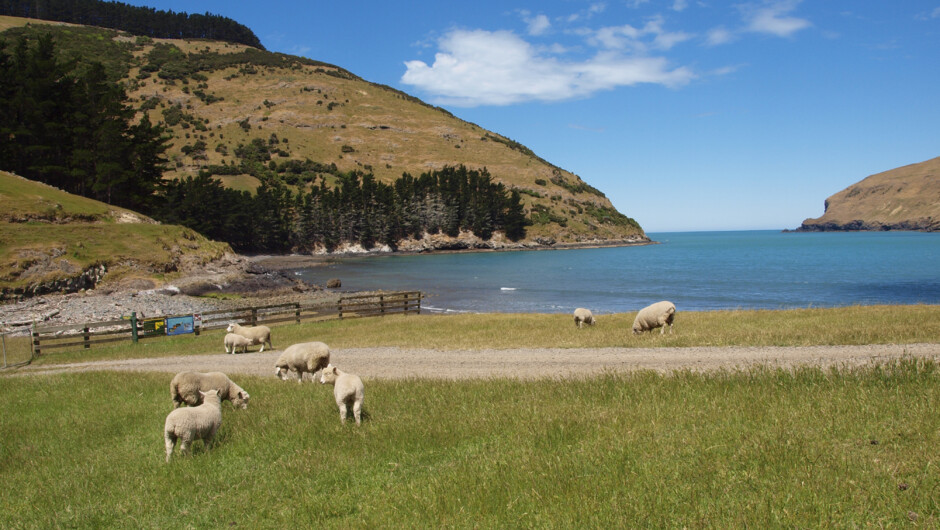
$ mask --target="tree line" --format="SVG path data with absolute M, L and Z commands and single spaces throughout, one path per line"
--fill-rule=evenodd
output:
M 217 173 L 234 171 L 255 175 L 262 183 L 254 194 L 225 188 L 210 170 L 196 176 L 167 182 L 162 178 L 167 162 L 165 154 L 171 138 L 161 124 L 152 124 L 144 112 L 138 120 L 121 84 L 110 80 L 100 62 L 81 66 L 74 61 L 62 62 L 57 59 L 55 42 L 50 34 L 41 34 L 32 43 L 23 35 L 8 47 L 0 40 L 0 168 L 74 193 L 145 213 L 163 222 L 185 225 L 213 239 L 227 242 L 240 252 L 271 252 L 308 251 L 321 248 L 331 250 L 344 243 L 357 243 L 368 249 L 380 244 L 395 248 L 401 239 L 421 236 L 424 232 L 454 235 L 467 230 L 486 240 L 499 230 L 512 240 L 524 239 L 527 221 L 519 194 L 494 181 L 487 171 L 450 166 L 414 177 L 406 173 L 392 184 L 378 182 L 371 173 L 339 171 L 335 165 L 287 160 L 279 166 L 269 161 L 274 138 L 266 144 L 262 139 L 240 148 L 241 164 L 215 167 Z M 287 186 L 278 171 L 306 177 Z
M 462 231 L 469 231 L 484 240 L 490 239 L 496 231 L 502 231 L 512 242 L 524 238 L 528 221 L 518 192 L 493 181 L 486 169 L 478 170 L 457 166 L 425 173 L 416 178 L 406 173 L 392 184 L 381 183 L 370 173 L 356 172 L 340 173 L 336 186 L 328 186 L 325 175 L 307 191 L 293 191 L 276 179 L 264 179 L 255 194 L 226 188 L 206 170 L 193 177 L 172 180 L 167 186 L 163 208 L 154 215 L 165 222 L 191 227 L 210 238 L 229 242 L 237 251 L 266 253 L 307 252 L 322 249 L 331 251 L 343 244 L 358 244 L 369 250 L 383 244 L 395 250 L 402 239 L 440 233 L 455 237 Z
M 217 15 L 177 13 L 146 7 L 140 7 L 114 1 L 108 2 L 100 0 L 0 0 L 0 15 L 48 20 L 116 29 L 154 38 L 196 38 L 227 41 L 264 49 L 256 35 L 247 27 L 229 18 Z
M 46 34 L 39 36 L 32 47 L 25 36 L 18 39 L 9 53 L 0 41 L 0 167 L 34 180 L 42 181 L 69 192 L 144 212 L 152 208 L 160 187 L 166 160 L 164 156 L 169 139 L 162 126 L 152 124 L 145 114 L 135 123 L 136 111 L 127 104 L 127 96 L 121 85 L 108 79 L 104 66 L 96 61 L 80 69 L 74 61 L 59 62 L 53 38 Z

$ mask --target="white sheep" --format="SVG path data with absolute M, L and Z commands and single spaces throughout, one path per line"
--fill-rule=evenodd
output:
M 596 324 L 596 320 L 590 310 L 583 308 L 577 308 L 574 312 L 574 321 L 579 330 L 582 326 L 582 324 L 594 325 Z
M 278 358 L 275 364 L 275 373 L 281 380 L 287 380 L 289 371 L 296 371 L 298 384 L 302 382 L 304 373 L 313 374 L 329 365 L 330 354 L 329 347 L 323 342 L 306 342 L 292 345 L 285 349 Z
M 639 311 L 634 321 L 632 328 L 633 334 L 638 334 L 644 331 L 650 331 L 656 328 L 661 328 L 661 334 L 665 333 L 665 326 L 668 325 L 671 334 L 676 310 L 675 306 L 672 302 L 666 301 L 660 301 L 644 308 Z
M 214 437 L 221 424 L 222 419 L 220 398 L 217 390 L 210 390 L 206 392 L 200 392 L 203 402 L 200 406 L 175 409 L 169 413 L 165 421 L 164 434 L 166 457 L 168 463 L 177 440 L 180 440 L 180 453 L 184 455 L 188 454 L 191 443 L 195 440 L 203 440 L 207 449 L 211 448 Z
M 273 348 L 271 341 L 271 330 L 266 326 L 261 326 L 245 327 L 231 321 L 227 328 L 227 333 L 234 333 L 242 336 L 250 340 L 252 345 L 257 344 L 262 344 L 259 353 L 264 351 L 264 346 L 266 343 L 269 347 Z
M 187 371 L 176 374 L 172 380 L 170 386 L 171 397 L 174 403 L 174 408 L 180 407 L 184 402 L 192 407 L 199 405 L 201 398 L 200 394 L 205 391 L 215 390 L 221 400 L 230 400 L 235 408 L 247 409 L 250 396 L 245 390 L 230 380 L 228 376 L 221 372 L 214 372 L 204 373 Z
M 357 375 L 344 372 L 329 364 L 321 373 L 320 384 L 334 384 L 334 397 L 340 413 L 342 423 L 345 423 L 347 414 L 347 407 L 351 406 L 357 426 L 361 424 L 361 410 L 364 398 L 364 387 L 361 378 Z
M 224 345 L 226 353 L 235 354 L 237 349 L 241 348 L 243 353 L 247 353 L 249 346 L 253 344 L 250 339 L 234 333 L 227 333 L 224 338 Z

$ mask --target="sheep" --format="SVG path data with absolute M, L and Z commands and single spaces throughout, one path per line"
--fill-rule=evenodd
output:
M 237 334 L 251 340 L 251 344 L 262 344 L 259 353 L 264 352 L 264 345 L 266 344 L 273 349 L 271 338 L 271 330 L 266 326 L 262 326 L 244 327 L 232 321 L 227 328 L 227 332 Z
M 247 409 L 250 396 L 245 390 L 230 380 L 228 376 L 221 372 L 215 372 L 203 373 L 187 371 L 176 374 L 172 380 L 170 386 L 171 397 L 174 403 L 174 408 L 179 408 L 184 402 L 192 407 L 200 404 L 200 395 L 202 391 L 215 390 L 221 400 L 230 400 L 235 408 Z
M 251 340 L 235 333 L 227 333 L 224 338 L 224 345 L 226 353 L 235 354 L 237 349 L 241 348 L 243 353 L 247 353 L 248 347 L 253 344 Z
M 583 308 L 577 308 L 574 312 L 574 321 L 576 325 L 579 329 L 582 328 L 582 324 L 594 325 L 596 324 L 596 320 L 590 310 Z
M 275 375 L 283 380 L 287 380 L 288 371 L 295 371 L 297 375 L 297 382 L 302 383 L 304 372 L 312 374 L 324 368 L 329 364 L 330 354 L 329 347 L 321 342 L 306 342 L 292 345 L 285 349 L 278 358 L 275 364 Z
M 660 301 L 644 308 L 639 311 L 634 321 L 632 328 L 633 334 L 638 334 L 644 331 L 650 331 L 656 328 L 661 328 L 661 334 L 665 333 L 665 325 L 669 324 L 669 330 L 671 334 L 676 309 L 674 303 L 667 301 Z
M 165 421 L 164 434 L 166 457 L 166 462 L 169 462 L 177 440 L 180 440 L 180 454 L 187 455 L 191 444 L 194 440 L 203 439 L 207 449 L 211 448 L 214 437 L 222 422 L 221 401 L 218 393 L 215 389 L 204 392 L 200 392 L 203 402 L 201 406 L 175 409 L 169 413 Z
M 320 384 L 334 384 L 334 397 L 340 413 L 342 423 L 345 424 L 347 413 L 347 406 L 352 406 L 353 414 L 357 425 L 361 425 L 361 410 L 364 398 L 364 387 L 361 378 L 356 375 L 344 372 L 330 364 L 321 372 Z

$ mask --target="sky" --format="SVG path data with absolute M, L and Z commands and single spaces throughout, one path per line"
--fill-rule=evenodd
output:
M 460 118 L 524 144 L 545 160 L 572 172 L 603 192 L 619 211 L 637 220 L 647 232 L 797 228 L 805 218 L 822 216 L 826 198 L 869 175 L 940 156 L 940 0 L 760 0 L 732 2 L 685 0 L 544 0 L 448 2 L 418 0 L 402 3 L 382 1 L 310 2 L 299 0 L 248 2 L 181 0 L 124 1 L 130 4 L 188 13 L 210 13 L 229 17 L 251 28 L 268 50 L 298 55 L 340 66 L 369 81 L 391 86 L 446 109 Z

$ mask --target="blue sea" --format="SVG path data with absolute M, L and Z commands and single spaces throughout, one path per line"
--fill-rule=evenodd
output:
M 417 255 L 389 255 L 339 258 L 328 266 L 296 271 L 304 279 L 323 285 L 330 278 L 341 278 L 344 290 L 420 290 L 425 294 L 424 309 L 443 312 L 520 312 L 565 313 L 584 306 L 598 313 L 629 312 L 660 300 L 672 300 L 680 310 L 774 309 L 884 304 L 940 303 L 940 234 L 912 232 L 785 233 L 777 231 L 727 231 L 719 232 L 648 233 L 657 245 L 591 249 Z

